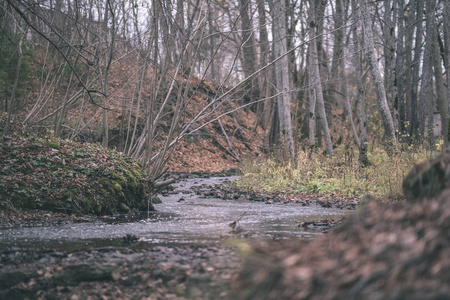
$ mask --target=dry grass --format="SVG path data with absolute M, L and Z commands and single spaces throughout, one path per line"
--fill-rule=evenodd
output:
M 420 150 L 403 152 L 389 158 L 383 150 L 377 149 L 368 155 L 371 164 L 366 167 L 360 166 L 357 156 L 357 151 L 348 151 L 343 147 L 336 149 L 334 157 L 326 157 L 317 153 L 310 156 L 304 152 L 299 152 L 296 163 L 280 163 L 274 158 L 256 161 L 246 161 L 241 168 L 245 175 L 235 184 L 240 188 L 271 193 L 289 193 L 306 192 L 342 196 L 360 196 L 366 194 L 371 194 L 386 200 L 397 200 L 402 199 L 402 182 L 404 177 L 414 164 L 429 158 L 433 154 Z

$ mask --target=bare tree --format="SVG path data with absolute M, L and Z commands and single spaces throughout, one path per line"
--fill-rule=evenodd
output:
M 423 21 L 421 20 L 423 19 L 424 1 L 422 0 L 415 0 L 416 19 L 411 23 L 416 25 L 414 54 L 414 56 L 411 67 L 412 76 L 411 74 L 412 81 L 408 84 L 407 89 L 410 89 L 411 119 L 410 118 L 411 127 L 410 136 L 418 141 L 422 141 L 421 133 L 419 131 L 418 100 L 418 90 L 420 75 L 420 62 L 422 54 Z
M 355 70 L 355 75 L 357 86 L 357 98 L 359 105 L 359 127 L 360 131 L 359 140 L 359 161 L 363 166 L 367 166 L 369 163 L 367 152 L 368 148 L 367 143 L 367 128 L 366 105 L 365 93 L 364 89 L 362 79 L 363 74 L 361 65 L 360 40 L 358 35 L 357 26 L 357 0 L 351 0 L 352 9 L 353 11 L 352 20 L 352 24 L 353 50 L 352 60 Z
M 255 72 L 256 68 L 255 45 L 255 39 L 253 31 L 252 21 L 249 15 L 249 11 L 251 2 L 250 0 L 239 0 L 239 7 L 241 20 L 242 36 L 242 62 L 245 77 L 248 77 Z M 258 97 L 258 90 L 256 82 L 255 83 L 253 78 L 248 82 L 249 88 L 249 101 L 255 101 Z
M 310 80 L 309 81 L 312 86 L 314 90 L 314 95 L 317 101 L 317 106 L 319 117 L 324 133 L 326 147 L 326 151 L 327 155 L 332 156 L 334 155 L 332 145 L 330 132 L 329 130 L 327 118 L 325 110 L 322 85 L 320 77 L 319 68 L 319 62 L 317 53 L 316 34 L 316 23 L 315 4 L 315 0 L 310 0 L 310 18 L 309 25 L 310 23 L 309 35 L 310 39 L 309 56 L 309 67 L 308 72 Z
M 273 11 L 274 41 L 275 71 L 277 92 L 280 94 L 277 99 L 278 103 L 277 107 L 280 125 L 280 130 L 282 139 L 284 156 L 286 160 L 292 160 L 294 157 L 294 147 L 292 127 L 291 119 L 290 106 L 291 98 L 290 100 L 289 69 L 286 45 L 286 23 L 285 18 L 286 8 L 284 0 L 273 0 Z
M 428 141 L 431 146 L 433 138 L 433 118 L 434 106 L 432 86 L 433 82 L 433 46 L 435 37 L 434 22 L 435 16 L 436 0 L 426 0 L 426 30 L 425 45 L 423 63 L 422 81 L 421 82 L 419 104 L 419 132 L 420 136 L 424 136 L 426 127 L 426 133 L 428 137 Z M 427 125 L 425 124 L 427 120 Z
M 397 18 L 397 22 L 398 34 L 396 48 L 396 73 L 395 77 L 396 91 L 396 101 L 398 108 L 398 115 L 397 119 L 398 125 L 398 129 L 401 134 L 404 134 L 406 130 L 406 117 L 405 102 L 404 81 L 405 71 L 404 38 L 405 35 L 404 30 L 404 14 L 405 16 L 404 0 L 398 1 Z
M 443 13 L 444 19 L 444 30 L 445 52 L 445 64 L 447 84 L 446 102 L 448 106 L 448 110 L 450 113 L 450 3 L 447 1 L 443 1 L 444 9 L 444 15 Z M 448 124 L 442 123 L 442 126 L 446 126 L 448 128 L 450 122 L 446 123 Z M 447 139 L 450 139 L 450 137 L 447 136 Z M 444 138 L 444 142 L 446 140 L 445 136 Z
M 367 57 L 375 88 L 379 110 L 382 117 L 385 133 L 385 148 L 388 154 L 391 155 L 396 152 L 397 144 L 393 120 L 386 98 L 386 94 L 381 74 L 378 65 L 375 53 L 373 35 L 369 14 L 367 4 L 367 0 L 360 0 L 360 13 L 364 31 L 364 49 Z
M 440 50 L 438 43 L 439 38 L 436 23 L 433 19 L 434 32 L 435 37 L 433 41 L 433 53 L 434 73 L 436 90 L 437 102 L 440 114 L 441 120 L 441 133 L 445 148 L 447 148 L 449 144 L 448 131 L 448 107 L 446 93 L 443 76 L 442 65 L 443 63 L 441 59 Z

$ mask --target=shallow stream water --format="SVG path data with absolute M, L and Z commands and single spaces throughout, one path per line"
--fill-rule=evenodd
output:
M 225 238 L 231 238 L 235 236 L 247 236 L 260 238 L 279 239 L 295 236 L 297 237 L 312 238 L 322 233 L 320 228 L 306 230 L 298 226 L 300 222 L 317 220 L 345 215 L 347 211 L 334 208 L 323 208 L 315 205 L 307 206 L 292 202 L 267 204 L 262 202 L 239 200 L 225 200 L 215 197 L 205 197 L 203 191 L 210 189 L 212 185 L 223 184 L 236 178 L 230 177 L 211 177 L 182 179 L 174 185 L 174 191 L 165 196 L 159 195 L 163 203 L 154 205 L 157 211 L 130 217 L 118 216 L 110 218 L 106 221 L 66 224 L 56 226 L 0 229 L 0 249 L 80 249 L 88 247 L 98 247 L 119 246 L 124 243 L 123 237 L 127 235 L 135 235 L 139 237 L 140 245 L 201 244 L 217 243 Z M 231 232 L 230 223 L 239 219 L 237 223 L 241 230 L 238 234 Z

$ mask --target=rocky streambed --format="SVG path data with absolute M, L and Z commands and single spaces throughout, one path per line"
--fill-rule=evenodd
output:
M 242 260 L 236 253 L 236 240 L 259 239 L 277 240 L 291 238 L 313 239 L 349 212 L 329 205 L 312 204 L 304 201 L 290 201 L 282 199 L 238 193 L 228 188 L 227 182 L 234 177 L 188 178 L 179 177 L 173 190 L 168 190 L 158 196 L 162 203 L 153 203 L 157 211 L 143 214 L 107 216 L 96 218 L 43 213 L 18 213 L 10 219 L 3 211 L 0 233 L 0 299 L 210 299 L 231 298 L 230 278 L 239 271 Z

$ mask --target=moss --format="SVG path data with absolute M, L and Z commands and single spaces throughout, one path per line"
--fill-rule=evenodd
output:
M 121 174 L 117 172 L 113 172 L 111 175 L 111 176 L 114 180 L 115 181 L 122 186 L 126 186 L 127 184 L 127 179 Z
M 51 141 L 34 137 L 27 137 L 16 135 L 17 139 L 12 141 L 8 151 L 0 151 L 0 170 L 8 170 L 8 175 L 14 175 L 21 172 L 21 176 L 9 176 L 0 182 L 0 190 L 6 192 L 0 194 L 0 207 L 7 207 L 12 205 L 17 209 L 40 208 L 57 211 L 103 214 L 113 212 L 117 209 L 120 203 L 125 203 L 132 209 L 146 208 L 146 201 L 149 189 L 146 179 L 146 174 L 135 160 L 118 152 L 108 150 L 96 145 L 75 142 L 57 139 Z M 61 149 L 57 153 L 52 149 Z
M 114 181 L 112 183 L 113 186 L 116 191 L 121 192 L 122 190 L 122 186 L 118 183 Z
M 61 147 L 60 146 L 58 143 L 51 141 L 46 141 L 44 144 L 44 145 L 54 149 L 60 150 Z

